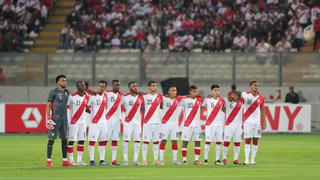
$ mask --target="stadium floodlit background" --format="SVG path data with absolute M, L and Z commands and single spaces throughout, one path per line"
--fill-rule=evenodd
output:
M 0 175 L 0 179 L 166 179 L 208 179 L 212 178 L 237 179 L 253 178 L 258 179 L 320 179 L 319 133 L 320 129 L 320 17 L 316 17 L 320 10 L 320 0 L 314 0 L 118 0 L 5 0 L 0 2 Z M 53 157 L 55 168 L 49 169 L 45 168 L 47 138 L 45 124 L 45 105 L 49 90 L 55 87 L 55 76 L 62 73 L 68 75 L 68 89 L 75 90 L 75 82 L 82 80 L 89 82 L 91 88 L 95 91 L 97 80 L 104 79 L 109 82 L 114 79 L 120 79 L 122 91 L 127 92 L 127 82 L 138 81 L 140 91 L 146 91 L 146 81 L 151 80 L 159 82 L 172 78 L 186 78 L 190 83 L 199 86 L 201 96 L 207 96 L 213 83 L 220 84 L 222 94 L 225 98 L 233 83 L 242 91 L 248 90 L 248 82 L 255 78 L 261 82 L 260 92 L 266 97 L 267 128 L 263 135 L 257 158 L 258 166 L 234 166 L 230 165 L 219 167 L 213 165 L 177 167 L 168 164 L 162 167 L 130 167 L 64 168 L 59 166 L 61 154 L 59 146 L 55 146 Z M 289 86 L 294 86 L 300 100 L 298 104 L 284 103 Z M 165 157 L 168 163 L 171 159 L 170 148 L 167 148 Z M 108 145 L 106 157 L 110 162 L 110 147 Z M 122 163 L 122 151 L 119 147 L 118 158 Z M 88 161 L 87 149 L 83 158 Z M 239 160 L 243 160 L 243 146 Z M 211 158 L 215 150 L 210 150 Z M 149 150 L 149 160 L 153 159 Z

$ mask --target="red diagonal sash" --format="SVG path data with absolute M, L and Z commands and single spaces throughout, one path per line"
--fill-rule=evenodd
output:
M 92 123 L 97 123 L 101 118 L 106 107 L 107 96 L 106 92 L 103 97 L 103 99 L 97 112 L 93 118 L 92 121 Z
M 76 112 L 71 119 L 71 123 L 70 121 L 71 124 L 76 124 L 79 119 L 84 112 L 85 109 L 88 101 L 89 96 L 86 96 L 86 94 L 81 104 Z
M 231 124 L 237 115 L 240 109 L 241 109 L 242 103 L 241 101 L 238 101 L 236 105 L 233 109 L 229 115 L 226 120 L 225 125 L 227 125 Z
M 166 124 L 171 117 L 174 112 L 176 109 L 178 105 L 178 102 L 181 100 L 178 100 L 182 98 L 177 99 L 179 98 L 176 98 L 171 106 L 167 111 L 163 117 L 162 119 L 162 123 L 165 124 Z
M 190 113 L 186 119 L 184 123 L 184 126 L 187 127 L 191 124 L 193 120 L 196 115 L 198 110 L 199 110 L 199 107 L 201 102 L 201 98 L 197 97 L 196 101 Z
M 161 96 L 159 95 L 158 94 L 151 106 L 148 112 L 147 112 L 143 122 L 144 122 L 145 125 L 148 121 L 149 121 L 159 105 L 161 101 Z
M 219 98 L 218 102 L 217 103 L 213 109 L 211 113 L 207 119 L 206 124 L 208 126 L 212 124 L 212 123 L 215 119 L 222 107 L 224 103 L 224 102 L 223 98 Z
M 125 120 L 127 123 L 131 122 L 136 113 L 139 108 L 139 107 L 143 101 L 142 100 L 141 96 L 138 95 L 138 97 L 134 104 L 133 105 L 129 113 L 128 114 L 128 115 L 125 119 Z
M 111 117 L 116 111 L 119 107 L 120 102 L 121 100 L 121 96 L 122 96 L 119 91 L 118 94 L 117 98 L 114 103 L 113 105 L 107 113 L 106 118 L 108 121 Z
M 243 115 L 243 121 L 246 121 L 248 118 L 256 109 L 262 101 L 262 96 L 259 96 L 251 105 L 246 111 Z

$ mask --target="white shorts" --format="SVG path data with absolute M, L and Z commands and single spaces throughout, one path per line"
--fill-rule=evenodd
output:
M 175 124 L 161 124 L 161 132 L 160 134 L 161 140 L 168 140 L 170 136 L 171 141 L 172 140 L 178 140 L 179 128 L 179 126 Z
M 86 137 L 86 127 L 87 129 L 86 122 L 84 121 L 80 122 L 75 123 L 77 124 L 70 124 L 69 127 L 69 132 L 68 141 L 85 141 Z
M 261 125 L 259 123 L 245 122 L 244 123 L 243 127 L 244 129 L 244 138 L 261 138 Z
M 143 127 L 143 134 L 142 138 L 143 142 L 159 142 L 161 140 L 160 137 L 161 124 L 144 124 Z
M 201 135 L 201 126 L 191 126 L 189 127 L 182 127 L 182 140 L 185 141 L 190 141 L 190 139 L 193 141 L 200 141 L 202 140 Z
M 108 141 L 119 141 L 120 139 L 120 120 L 115 122 L 110 120 L 107 120 L 107 137 Z
M 89 126 L 89 131 L 88 135 L 89 141 L 105 141 L 109 140 L 107 138 L 107 125 L 105 120 L 104 122 L 100 122 L 95 124 L 91 123 Z
M 209 142 L 222 142 L 223 138 L 223 125 L 211 125 L 209 126 L 205 126 L 205 134 L 206 140 L 204 141 Z
M 224 141 L 227 142 L 231 142 L 232 139 L 234 143 L 235 142 L 241 142 L 242 129 L 241 125 L 235 125 L 231 126 L 225 126 L 224 131 Z
M 131 141 L 131 138 L 133 138 L 133 141 L 139 141 L 140 143 L 141 139 L 141 125 L 139 124 L 128 123 L 124 122 L 123 125 L 123 141 Z

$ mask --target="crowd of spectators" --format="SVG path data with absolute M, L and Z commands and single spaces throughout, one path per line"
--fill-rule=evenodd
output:
M 283 51 L 290 50 L 291 48 L 300 49 L 304 42 L 303 29 L 311 23 L 310 16 L 310 6 L 309 1 L 297 0 L 279 1 L 281 0 L 160 0 L 124 0 L 120 1 L 112 0 L 84 0 L 74 7 L 73 12 L 68 15 L 66 19 L 66 26 L 61 30 L 60 43 L 61 49 L 74 49 L 77 51 L 88 51 L 107 48 L 110 49 L 129 48 L 146 49 L 150 50 L 167 49 L 172 52 L 190 51 L 195 48 L 199 48 L 203 51 L 207 51 L 211 52 L 229 49 L 237 51 L 272 51 L 276 50 Z

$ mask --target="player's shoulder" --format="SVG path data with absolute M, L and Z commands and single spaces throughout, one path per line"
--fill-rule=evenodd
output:
M 78 95 L 78 93 L 76 92 L 72 92 L 70 95 L 70 97 L 74 97 Z
M 130 94 L 131 93 L 127 93 L 123 94 L 124 97 L 128 97 Z

